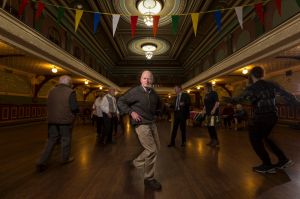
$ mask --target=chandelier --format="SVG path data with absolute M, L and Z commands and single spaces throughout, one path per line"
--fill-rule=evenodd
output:
M 161 11 L 162 7 L 162 5 L 161 1 L 157 0 L 141 0 L 137 2 L 137 8 L 140 13 L 144 15 L 143 18 L 144 18 L 144 22 L 148 27 L 153 26 L 153 18 L 152 16 L 157 14 Z
M 141 46 L 142 49 L 145 53 L 145 55 L 147 59 L 151 59 L 153 57 L 153 53 L 157 48 L 157 46 L 155 44 L 151 43 L 146 43 Z

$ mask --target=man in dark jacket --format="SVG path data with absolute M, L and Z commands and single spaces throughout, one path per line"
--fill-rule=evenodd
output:
M 270 136 L 270 134 L 278 119 L 277 114 L 277 110 L 275 100 L 276 95 L 278 94 L 284 97 L 291 105 L 294 104 L 294 105 L 299 104 L 299 101 L 291 94 L 284 90 L 278 85 L 274 83 L 267 81 L 263 80 L 264 72 L 263 68 L 256 66 L 251 70 L 250 74 L 249 79 L 252 84 L 248 87 L 242 95 L 234 99 L 235 101 L 248 100 L 250 101 L 253 107 L 253 116 L 250 121 L 249 128 L 249 136 L 251 144 L 254 150 L 259 157 L 262 161 L 261 165 L 253 167 L 254 171 L 262 173 L 275 173 L 277 169 L 283 169 L 293 164 L 293 162 L 287 158 L 283 151 L 279 148 L 275 142 Z M 271 151 L 275 154 L 279 161 L 274 165 L 272 165 L 271 160 L 265 148 L 264 143 L 268 146 Z
M 176 85 L 174 89 L 175 89 L 176 95 L 177 95 L 174 102 L 173 103 L 172 107 L 174 107 L 174 121 L 172 131 L 170 144 L 167 146 L 170 147 L 175 146 L 175 141 L 177 133 L 178 127 L 180 124 L 180 128 L 182 137 L 181 142 L 181 146 L 184 147 L 186 143 L 186 121 L 189 117 L 190 111 L 189 109 L 190 105 L 190 98 L 188 94 L 182 92 L 182 88 L 180 86 Z
M 138 168 L 144 168 L 144 184 L 155 190 L 161 190 L 161 185 L 154 177 L 155 168 L 155 164 L 157 156 L 157 153 L 160 148 L 160 143 L 156 124 L 155 123 L 156 114 L 160 107 L 160 98 L 152 88 L 153 76 L 150 71 L 144 71 L 142 74 L 140 79 L 141 85 L 133 88 L 119 98 L 118 103 L 118 107 L 121 113 L 125 113 L 131 115 L 131 121 L 133 125 L 138 136 L 140 142 L 144 149 L 142 153 L 130 164 Z
M 71 137 L 73 124 L 75 117 L 75 113 L 80 112 L 77 104 L 75 91 L 71 88 L 72 84 L 71 76 L 64 75 L 59 78 L 59 84 L 49 92 L 47 105 L 48 121 L 48 140 L 44 151 L 37 164 L 37 171 L 41 172 L 47 169 L 47 162 L 56 144 L 60 139 L 62 151 L 62 162 L 63 164 L 71 162 L 75 159 L 70 156 L 71 148 Z

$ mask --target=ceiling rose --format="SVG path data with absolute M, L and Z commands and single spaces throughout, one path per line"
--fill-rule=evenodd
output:
M 139 16 L 138 21 L 138 26 L 149 27 L 145 24 L 143 16 L 142 18 L 141 16 L 140 18 L 141 14 L 138 9 L 138 3 L 141 1 L 133 0 L 113 0 L 113 4 L 115 9 L 117 13 L 121 14 L 121 16 L 126 22 L 130 23 L 130 16 Z M 184 11 L 187 4 L 187 0 L 159 0 L 162 2 L 163 8 L 159 13 L 160 17 L 159 22 L 159 26 L 164 26 L 169 24 L 172 22 L 171 19 L 170 15 L 182 14 Z M 151 4 L 152 0 L 146 0 L 144 4 L 149 7 Z
M 145 56 L 146 49 L 148 49 L 147 53 L 148 52 L 152 52 L 154 56 L 155 55 L 160 55 L 166 53 L 170 48 L 170 43 L 165 40 L 157 38 L 152 37 L 148 37 L 146 38 L 138 38 L 134 39 L 128 44 L 128 48 L 134 53 Z M 150 44 L 152 45 L 149 45 Z

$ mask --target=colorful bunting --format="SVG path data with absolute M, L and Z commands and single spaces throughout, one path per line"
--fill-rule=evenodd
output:
M 241 6 L 239 7 L 235 7 L 235 11 L 240 25 L 242 30 L 243 28 L 243 7 Z
M 175 35 L 177 32 L 179 20 L 179 15 L 172 15 L 172 31 Z
M 157 34 L 159 20 L 160 16 L 153 16 L 153 34 L 155 38 L 156 36 L 156 32 Z
M 93 28 L 94 32 L 95 34 L 97 29 L 97 28 L 100 21 L 100 15 L 101 17 L 100 13 L 94 13 L 94 30 Z
M 76 9 L 75 22 L 75 32 L 76 32 L 80 21 L 83 14 L 83 10 Z
M 132 16 L 130 17 L 131 19 L 131 26 L 132 36 L 133 38 L 136 30 L 136 29 L 138 18 L 138 16 Z
M 282 16 L 282 0 L 276 0 L 276 5 L 278 12 L 279 15 Z
M 262 25 L 264 25 L 264 18 L 263 7 L 262 3 L 257 3 L 259 4 L 255 4 L 255 10 L 259 18 Z
M 57 19 L 57 23 L 60 24 L 61 22 L 62 17 L 63 19 L 64 13 L 64 8 L 63 7 L 59 7 L 58 10 Z
M 2 9 L 4 9 L 6 4 L 7 0 L 3 0 L 2 7 Z
M 45 4 L 40 1 L 38 3 L 38 7 L 35 17 L 36 20 L 40 17 L 44 9 L 45 5 Z
M 192 20 L 194 32 L 194 33 L 196 37 L 197 32 L 198 22 L 199 17 L 199 13 L 191 13 Z
M 115 14 L 111 17 L 113 17 L 113 37 L 114 37 L 116 30 L 120 17 L 120 15 L 119 14 Z
M 222 18 L 221 11 L 219 10 L 214 12 L 215 20 L 217 25 L 217 29 L 219 33 L 221 30 L 221 16 Z
M 24 10 L 28 3 L 28 0 L 22 0 L 21 5 L 20 5 L 18 13 L 19 17 L 22 16 Z

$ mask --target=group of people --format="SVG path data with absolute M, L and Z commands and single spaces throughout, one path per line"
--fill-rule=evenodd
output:
M 238 130 L 239 123 L 240 124 L 244 121 L 246 122 L 248 119 L 248 115 L 247 113 L 241 104 L 237 104 L 235 107 L 235 109 L 231 103 L 227 103 L 227 104 L 223 109 L 221 115 L 222 120 L 223 118 L 224 128 L 228 128 L 231 129 L 231 125 L 233 121 L 234 125 L 234 129 L 237 130 Z
M 114 89 L 109 90 L 109 93 L 100 100 L 95 102 L 95 109 L 100 103 L 101 111 L 98 116 L 103 116 L 104 125 L 104 129 L 107 129 L 103 136 L 99 134 L 101 141 L 111 142 L 111 137 L 113 118 L 121 114 L 128 114 L 143 150 L 135 159 L 129 161 L 129 166 L 136 168 L 144 168 L 144 184 L 155 190 L 161 190 L 162 186 L 155 178 L 155 165 L 160 145 L 158 129 L 156 125 L 156 118 L 162 108 L 162 104 L 159 96 L 152 87 L 153 79 L 153 74 L 149 71 L 143 71 L 140 78 L 140 85 L 129 90 L 116 101 L 114 97 Z M 250 141 L 255 152 L 262 161 L 262 164 L 253 168 L 255 171 L 263 173 L 274 173 L 278 168 L 282 169 L 292 164 L 292 161 L 288 159 L 284 153 L 270 137 L 271 131 L 277 121 L 277 111 L 275 101 L 276 94 L 281 94 L 291 103 L 299 103 L 295 97 L 271 82 L 263 80 L 264 72 L 261 67 L 254 67 L 250 73 L 251 84 L 242 95 L 230 100 L 235 103 L 248 99 L 252 104 L 254 113 L 249 124 L 249 131 Z M 70 143 L 72 124 L 74 119 L 74 115 L 78 110 L 74 92 L 71 88 L 71 78 L 67 76 L 62 76 L 59 81 L 60 84 L 50 92 L 48 100 L 48 126 L 49 128 L 47 145 L 37 165 L 38 170 L 42 171 L 46 169 L 46 163 L 56 142 L 61 138 L 63 163 L 67 163 L 73 160 L 70 155 Z M 181 132 L 181 146 L 184 147 L 186 143 L 186 121 L 189 115 L 190 98 L 188 94 L 183 93 L 180 86 L 175 86 L 176 98 L 173 103 L 174 115 L 174 121 L 171 133 L 171 138 L 168 147 L 174 147 L 178 127 L 180 126 Z M 206 121 L 210 139 L 209 145 L 213 147 L 219 145 L 219 141 L 216 128 L 217 117 L 219 114 L 219 101 L 218 94 L 214 91 L 211 83 L 205 83 L 206 94 L 204 100 L 204 107 L 202 114 L 206 116 Z M 278 162 L 273 165 L 265 148 L 265 144 L 269 146 L 272 151 L 278 158 Z

